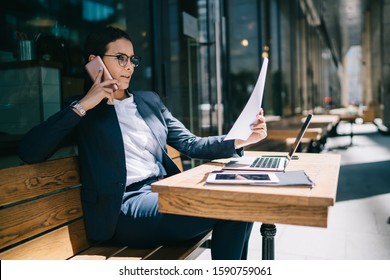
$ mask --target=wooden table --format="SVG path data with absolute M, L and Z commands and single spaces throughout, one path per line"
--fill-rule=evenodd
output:
M 152 184 L 152 190 L 159 193 L 159 211 L 166 213 L 242 221 L 262 222 L 265 227 L 261 231 L 263 238 L 263 259 L 274 259 L 273 241 L 276 230 L 275 224 L 284 224 L 323 227 L 327 227 L 329 207 L 334 205 L 336 196 L 340 164 L 340 155 L 332 154 L 320 154 L 298 153 L 299 159 L 291 161 L 286 170 L 305 170 L 308 175 L 315 183 L 315 187 L 311 188 L 299 187 L 227 186 L 220 186 L 206 185 L 205 181 L 208 173 L 220 169 L 224 160 L 204 164 Z M 255 156 L 263 154 L 286 154 L 275 152 L 252 152 L 246 151 L 245 156 Z M 268 251 L 264 249 L 264 245 L 268 247 Z
M 340 120 L 340 117 L 337 115 L 326 115 L 322 114 L 324 115 L 313 115 L 310 125 L 311 127 L 315 127 L 318 125 L 322 125 L 322 124 L 335 126 Z M 301 118 L 301 122 L 303 123 L 304 122 L 306 118 Z
M 350 123 L 350 132 L 349 134 L 350 138 L 350 142 L 349 146 L 353 146 L 353 135 L 354 137 L 353 129 L 353 125 L 360 116 L 360 115 L 359 111 L 355 109 L 343 108 L 336 108 L 338 109 L 334 109 L 330 110 L 330 114 L 339 116 L 340 122 L 342 121 Z M 335 131 L 337 136 L 342 136 Z
M 291 138 L 295 140 L 299 132 L 300 127 L 295 129 L 268 129 L 267 134 L 267 139 L 280 140 L 285 140 Z M 308 128 L 303 136 L 304 139 L 309 139 L 315 141 L 320 139 L 323 133 L 323 129 L 321 128 Z
M 302 139 L 302 143 L 309 143 L 309 151 L 314 152 L 320 152 L 325 144 L 328 133 L 336 126 L 339 121 L 339 116 L 333 115 L 313 115 L 309 126 L 304 135 Z M 289 145 L 293 143 L 298 133 L 302 126 L 302 123 L 306 120 L 306 116 L 297 115 L 292 117 L 281 118 L 277 121 L 267 122 L 268 134 L 266 139 L 279 140 L 286 140 Z

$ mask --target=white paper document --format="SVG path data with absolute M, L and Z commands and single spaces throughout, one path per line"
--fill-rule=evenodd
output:
M 251 135 L 252 131 L 251 126 L 256 120 L 256 116 L 260 111 L 262 107 L 262 102 L 265 83 L 268 64 L 268 58 L 264 58 L 261 70 L 257 80 L 256 84 L 252 93 L 246 105 L 236 121 L 227 135 L 224 140 L 240 139 L 245 140 Z

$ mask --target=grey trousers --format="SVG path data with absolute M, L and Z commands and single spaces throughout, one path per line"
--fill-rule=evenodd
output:
M 155 177 L 129 186 L 125 193 L 121 213 L 119 217 L 115 233 L 112 239 L 113 242 L 126 245 L 133 247 L 151 247 L 162 245 L 176 244 L 182 241 L 185 241 L 212 230 L 211 251 L 212 259 L 227 260 L 238 260 L 247 259 L 248 247 L 248 243 L 253 225 L 251 222 L 245 222 L 204 218 L 160 213 L 158 210 L 158 194 L 151 191 L 151 183 L 157 180 Z

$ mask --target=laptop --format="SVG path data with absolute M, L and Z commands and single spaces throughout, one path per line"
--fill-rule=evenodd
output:
M 272 172 L 284 171 L 290 161 L 293 157 L 309 125 L 313 115 L 309 114 L 306 118 L 289 152 L 286 156 L 269 156 L 265 155 L 260 157 L 243 157 L 231 160 L 223 166 L 222 170 L 234 170 L 257 171 L 274 171 Z

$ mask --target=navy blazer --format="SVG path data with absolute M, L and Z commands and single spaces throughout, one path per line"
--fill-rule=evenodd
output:
M 122 199 L 126 185 L 126 171 L 124 147 L 121 131 L 114 106 L 108 105 L 105 99 L 99 104 L 88 112 L 84 117 L 80 117 L 68 106 L 28 132 L 22 139 L 19 150 L 19 155 L 21 159 L 28 163 L 44 161 L 54 154 L 65 138 L 71 134 L 75 134 L 77 143 L 80 162 L 80 172 L 82 185 L 81 196 L 88 238 L 95 240 L 106 240 L 111 238 L 114 233 L 118 217 L 121 210 Z M 225 158 L 240 155 L 242 149 L 237 151 L 234 147 L 234 141 L 223 141 L 224 136 L 198 137 L 193 134 L 178 120 L 172 115 L 155 92 L 146 91 L 142 92 L 133 92 L 138 111 L 152 131 L 163 151 L 163 164 L 168 176 L 180 172 L 177 167 L 167 154 L 166 149 L 167 143 L 189 157 L 203 159 Z

